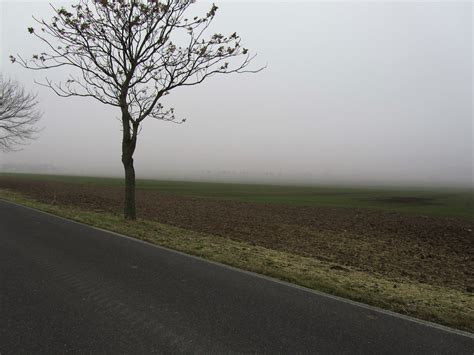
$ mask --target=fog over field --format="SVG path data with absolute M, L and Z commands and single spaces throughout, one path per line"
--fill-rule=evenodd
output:
M 219 10 L 211 30 L 229 34 L 237 30 L 245 46 L 258 53 L 253 68 L 269 64 L 263 72 L 253 75 L 229 75 L 212 78 L 200 86 L 179 88 L 166 97 L 164 104 L 175 108 L 176 116 L 188 119 L 184 125 L 147 120 L 139 137 L 135 163 L 138 178 L 274 182 L 473 186 L 472 43 L 473 4 L 469 1 L 461 2 L 401 1 L 397 2 L 229 1 L 216 1 Z M 1 1 L 1 72 L 38 93 L 43 116 L 40 137 L 18 152 L 0 153 L 0 171 L 21 171 L 66 174 L 122 176 L 119 110 L 100 104 L 92 99 L 60 98 L 49 90 L 33 84 L 35 79 L 66 77 L 68 71 L 32 72 L 10 63 L 7 56 L 19 53 L 27 58 L 41 49 L 40 43 L 26 31 L 33 24 L 32 15 L 49 19 L 52 15 L 47 1 Z M 204 14 L 211 4 L 206 1 L 198 1 L 193 9 Z M 57 0 L 54 4 L 69 4 Z

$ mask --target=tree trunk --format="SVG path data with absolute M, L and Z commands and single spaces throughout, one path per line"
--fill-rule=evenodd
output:
M 136 214 L 135 191 L 135 172 L 133 162 L 133 158 L 130 156 L 122 156 L 122 162 L 124 167 L 125 173 L 125 187 L 124 210 L 124 215 L 125 219 L 134 220 L 136 219 Z
M 135 150 L 138 128 L 138 124 L 133 122 L 130 128 L 131 118 L 128 112 L 124 112 L 122 119 L 123 127 L 122 152 L 122 161 L 125 172 L 125 182 L 124 215 L 125 219 L 132 220 L 136 220 L 135 186 L 135 174 L 133 156 Z

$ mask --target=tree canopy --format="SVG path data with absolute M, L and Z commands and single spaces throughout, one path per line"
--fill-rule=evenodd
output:
M 216 74 L 226 74 L 236 72 L 256 72 L 245 69 L 253 58 L 247 49 L 241 46 L 241 39 L 235 32 L 227 36 L 217 33 L 205 38 L 206 32 L 215 16 L 218 8 L 214 4 L 204 16 L 185 17 L 185 13 L 194 0 L 143 1 L 135 0 L 81 0 L 69 10 L 63 7 L 53 8 L 55 15 L 50 22 L 36 19 L 41 28 L 28 28 L 29 32 L 46 44 L 47 51 L 35 54 L 29 59 L 19 56 L 11 56 L 11 60 L 31 69 L 40 70 L 66 66 L 74 68 L 69 77 L 61 82 L 53 82 L 47 79 L 42 84 L 51 88 L 60 96 L 66 97 L 75 96 L 91 97 L 105 104 L 120 107 L 126 106 L 132 122 L 139 123 L 149 116 L 164 120 L 175 121 L 174 109 L 164 109 L 159 100 L 176 87 L 195 85 Z M 239 62 L 234 61 L 238 57 L 242 57 Z M 179 45 L 175 42 L 185 42 Z
M 19 83 L 10 79 L 5 79 L 0 74 L 0 150 L 7 151 L 15 150 L 20 145 L 24 144 L 30 140 L 35 138 L 35 134 L 39 131 L 36 125 L 42 116 L 41 112 L 37 109 L 38 102 L 35 94 L 27 92 Z

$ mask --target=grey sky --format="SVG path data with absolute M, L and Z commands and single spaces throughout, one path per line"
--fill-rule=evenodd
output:
M 255 75 L 232 75 L 212 78 L 201 86 L 174 90 L 164 103 L 175 107 L 177 115 L 189 119 L 182 125 L 147 120 L 139 139 L 135 160 L 138 177 L 190 179 L 228 179 L 248 181 L 280 181 L 342 183 L 473 185 L 472 68 L 472 2 L 466 2 L 299 2 L 215 1 L 220 7 L 213 29 L 225 33 L 239 32 L 246 46 L 258 53 L 255 66 L 269 64 L 265 71 Z M 44 114 L 42 124 L 45 128 L 39 138 L 21 151 L 0 155 L 0 167 L 4 164 L 38 165 L 51 164 L 61 173 L 97 175 L 121 175 L 119 113 L 90 99 L 60 99 L 48 90 L 33 84 L 33 78 L 60 78 L 65 72 L 31 72 L 9 63 L 7 55 L 19 53 L 27 57 L 41 46 L 25 29 L 33 23 L 31 15 L 50 18 L 47 1 L 32 2 L 2 1 L 1 52 L 1 71 L 38 92 Z M 205 12 L 210 3 L 202 1 L 195 6 Z

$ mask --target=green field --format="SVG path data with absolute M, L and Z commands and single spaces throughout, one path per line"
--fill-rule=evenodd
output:
M 137 180 L 137 189 L 149 189 L 178 195 L 262 203 L 273 203 L 298 206 L 344 207 L 355 208 L 371 208 L 395 211 L 420 215 L 462 217 L 460 218 L 474 219 L 474 189 L 436 188 L 357 187 L 335 186 L 302 186 L 216 183 L 146 180 Z M 119 178 L 107 178 L 72 176 L 21 174 L 13 174 L 1 173 L 0 176 L 13 177 L 18 179 L 43 180 L 75 184 L 117 186 L 123 185 L 123 180 Z

